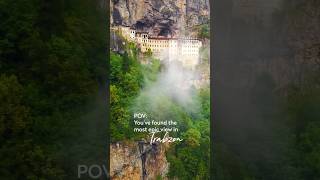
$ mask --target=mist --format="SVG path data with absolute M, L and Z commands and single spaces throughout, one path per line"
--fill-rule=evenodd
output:
M 169 100 L 182 107 L 185 111 L 194 113 L 199 111 L 200 107 L 201 108 L 197 98 L 197 93 L 195 88 L 193 84 L 194 81 L 199 78 L 199 73 L 192 69 L 183 67 L 181 62 L 176 59 L 172 59 L 170 56 L 170 62 L 166 50 L 161 56 L 165 58 L 160 61 L 161 65 L 161 70 L 157 75 L 157 79 L 154 81 L 150 81 L 146 80 L 145 86 L 139 95 L 136 99 L 133 107 L 141 107 L 141 109 L 139 110 L 148 109 L 153 112 L 158 111 L 163 105 L 165 99 Z M 144 105 L 141 104 L 143 101 Z

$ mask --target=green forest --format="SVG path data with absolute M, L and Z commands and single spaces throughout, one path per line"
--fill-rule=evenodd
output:
M 77 179 L 77 164 L 105 163 L 107 157 L 106 152 L 107 141 L 106 105 L 107 57 L 106 44 L 107 40 L 106 11 L 101 1 L 83 0 L 56 0 L 52 1 L 32 0 L 0 0 L 0 7 L 0 155 L 0 179 L 6 180 L 21 179 L 35 180 L 44 179 Z
M 209 87 L 204 87 L 199 90 L 194 89 L 196 94 L 191 101 L 196 101 L 200 102 L 199 111 L 189 111 L 179 104 L 170 96 L 154 94 L 150 101 L 148 95 L 141 93 L 146 87 L 156 81 L 161 70 L 165 69 L 158 59 L 152 58 L 152 54 L 145 55 L 150 57 L 150 62 L 146 64 L 141 64 L 138 58 L 139 50 L 133 43 L 126 42 L 123 55 L 110 52 L 110 109 L 111 117 L 110 128 L 111 142 L 126 141 L 136 142 L 146 137 L 147 133 L 138 133 L 133 131 L 134 124 L 132 116 L 133 112 L 145 112 L 158 120 L 172 119 L 178 122 L 179 132 L 170 134 L 184 138 L 183 142 L 170 145 L 170 149 L 166 153 L 167 159 L 170 164 L 168 177 L 172 178 L 187 179 L 191 177 L 195 177 L 195 179 L 209 179 L 210 139 L 210 126 L 209 122 L 210 112 L 210 94 Z M 150 104 L 156 102 L 159 106 L 152 108 Z

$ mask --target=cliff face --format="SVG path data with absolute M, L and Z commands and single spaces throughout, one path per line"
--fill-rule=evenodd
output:
M 110 16 L 111 18 L 111 24 L 116 25 L 133 26 L 138 29 L 149 32 L 154 35 L 173 35 L 178 32 L 179 29 L 181 33 L 186 28 L 190 28 L 202 24 L 209 22 L 209 0 L 111 0 L 110 3 L 111 12 Z
M 142 143 L 142 144 L 136 142 L 132 143 L 122 143 L 118 142 L 110 145 L 110 173 L 111 179 L 116 180 L 138 180 L 143 179 L 148 180 L 155 179 L 158 177 L 162 177 L 164 180 L 169 168 L 169 165 L 166 159 L 165 152 L 165 148 L 160 145 L 152 145 Z

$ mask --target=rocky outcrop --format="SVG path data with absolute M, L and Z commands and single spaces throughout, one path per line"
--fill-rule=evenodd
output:
M 171 35 L 175 35 L 175 33 L 182 32 L 186 28 L 190 28 L 202 24 L 209 22 L 209 0 L 111 0 L 110 4 L 111 12 L 110 16 L 111 18 L 111 24 L 115 25 L 132 26 L 136 28 L 141 30 L 146 31 L 153 35 L 161 35 L 166 36 Z
M 151 145 L 147 143 L 141 142 L 128 142 L 124 143 L 122 142 L 118 142 L 110 145 L 110 175 L 112 180 L 152 180 L 158 177 L 162 177 L 162 179 L 166 179 L 166 175 L 169 168 L 169 164 L 166 159 L 165 151 L 165 147 L 160 145 Z

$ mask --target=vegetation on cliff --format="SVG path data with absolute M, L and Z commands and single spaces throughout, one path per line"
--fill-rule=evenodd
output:
M 138 133 L 133 131 L 134 127 L 132 115 L 135 112 L 145 112 L 156 120 L 175 120 L 178 124 L 179 132 L 171 132 L 170 135 L 184 139 L 183 143 L 171 144 L 167 153 L 167 159 L 170 164 L 168 176 L 172 178 L 177 177 L 180 179 L 187 179 L 192 176 L 201 179 L 209 179 L 209 161 L 210 127 L 209 123 L 210 111 L 210 93 L 208 87 L 204 87 L 200 90 L 194 89 L 194 95 L 190 101 L 199 102 L 198 107 L 186 107 L 179 104 L 175 98 L 162 93 L 167 87 L 161 85 L 157 85 L 155 90 L 157 94 L 144 90 L 154 86 L 155 82 L 160 78 L 162 72 L 165 67 L 157 59 L 153 59 L 150 55 L 146 55 L 149 59 L 146 64 L 141 64 L 137 57 L 137 48 L 132 44 L 124 41 L 125 45 L 123 53 L 117 54 L 111 52 L 111 67 L 110 85 L 111 119 L 110 127 L 111 129 L 111 139 L 113 142 L 120 141 L 137 141 L 142 139 L 146 139 L 149 135 L 148 133 Z M 169 78 L 164 81 L 171 81 Z

